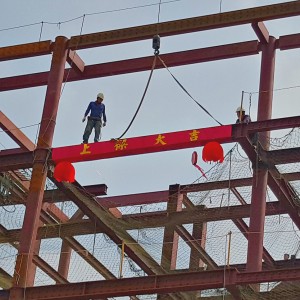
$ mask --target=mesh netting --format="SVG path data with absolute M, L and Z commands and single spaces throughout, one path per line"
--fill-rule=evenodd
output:
M 165 241 L 165 228 L 174 228 L 175 224 L 180 229 L 176 265 L 176 269 L 185 271 L 191 268 L 191 261 L 198 261 L 197 269 L 201 270 L 222 269 L 228 264 L 245 267 L 247 259 L 247 242 L 246 233 L 241 231 L 234 217 L 222 220 L 222 216 L 216 214 L 215 220 L 208 221 L 206 225 L 206 235 L 199 238 L 193 238 L 196 229 L 200 230 L 206 215 L 206 210 L 213 209 L 227 209 L 244 204 L 250 204 L 252 191 L 251 180 L 253 174 L 251 164 L 239 146 L 235 145 L 228 153 L 225 158 L 224 163 L 213 165 L 206 174 L 208 179 L 201 177 L 189 185 L 183 186 L 179 193 L 184 196 L 182 207 L 177 207 L 178 194 L 174 193 L 174 199 L 167 203 L 168 197 L 163 195 L 160 202 L 142 205 L 126 206 L 118 208 L 124 217 L 125 223 L 117 223 L 128 227 L 125 231 L 132 239 L 132 243 L 136 243 L 150 255 L 154 263 L 161 264 L 163 250 L 170 242 Z M 95 221 L 89 221 L 88 217 L 82 215 L 76 219 L 71 218 L 78 212 L 78 206 L 66 199 L 55 204 L 69 221 L 68 230 L 66 228 L 65 220 L 55 219 L 52 224 L 44 224 L 40 235 L 41 241 L 39 256 L 51 266 L 54 270 L 58 270 L 63 245 L 70 247 L 70 263 L 67 281 L 72 282 L 93 281 L 113 278 L 147 276 L 138 264 L 121 251 L 122 245 L 118 245 L 114 242 L 96 226 Z M 9 234 L 9 238 L 3 234 L 0 249 L 0 268 L 12 276 L 17 255 L 18 239 L 24 218 L 25 206 L 15 203 L 14 182 L 2 175 L 0 194 L 1 199 L 0 216 L 1 225 Z M 288 215 L 266 216 L 265 222 L 264 249 L 276 260 L 283 261 L 287 256 L 291 266 L 298 255 L 300 244 L 300 234 L 299 230 Z M 296 282 L 271 282 L 260 285 L 260 295 L 247 287 L 241 287 L 242 299 L 295 299 L 300 292 Z M 295 128 L 282 136 L 269 139 L 272 148 L 277 149 L 299 147 L 300 141 L 299 128 Z M 35 285 L 48 285 L 56 283 L 43 269 L 37 268 L 35 280 Z M 192 241 L 204 247 L 208 257 L 214 261 L 215 265 L 211 265 L 192 250 Z M 201 291 L 201 297 L 224 296 L 231 293 L 225 288 Z M 287 173 L 298 172 L 299 168 L 293 164 L 276 166 L 281 173 Z M 46 188 L 52 194 L 51 199 L 55 202 L 55 197 L 56 186 L 47 181 Z M 217 181 L 224 183 L 210 190 L 200 188 L 201 184 L 212 184 Z M 276 197 L 268 187 L 266 202 L 278 201 Z M 300 179 L 290 182 L 296 193 L 300 192 Z M 244 186 L 235 183 L 239 179 L 250 179 L 249 184 Z M 156 299 L 157 295 L 139 295 L 138 299 Z M 240 219 L 245 225 L 249 227 L 249 218 Z M 189 187 L 199 185 L 199 190 L 191 191 Z M 178 208 L 183 211 L 180 217 L 175 213 Z M 196 209 L 199 214 L 197 219 L 192 212 Z M 74 234 L 74 228 L 78 228 L 81 234 Z M 186 240 L 185 236 L 191 236 L 190 240 Z M 106 276 L 101 270 L 107 270 Z M 76 223 L 82 224 L 80 229 Z

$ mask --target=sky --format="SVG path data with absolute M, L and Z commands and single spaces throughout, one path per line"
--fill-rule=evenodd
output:
M 72 36 L 155 23 L 198 16 L 290 1 L 261 0 L 257 1 L 245 0 L 241 1 L 227 0 L 189 0 L 161 1 L 159 18 L 159 0 L 91 1 L 63 1 L 53 0 L 35 1 L 9 0 L 0 9 L 0 47 L 15 45 L 46 40 L 54 41 L 56 36 L 62 35 L 68 38 Z M 107 125 L 102 131 L 102 142 L 120 136 L 128 126 L 139 104 L 149 76 L 149 71 L 136 73 L 65 83 L 61 95 L 53 143 L 53 147 L 67 146 L 81 143 L 85 125 L 81 120 L 90 100 L 94 101 L 99 92 L 104 92 L 107 115 Z M 81 185 L 99 184 L 104 183 L 108 186 L 108 196 L 165 190 L 172 184 L 188 184 L 194 182 L 201 174 L 191 163 L 192 152 L 196 150 L 201 157 L 201 148 L 189 149 L 80 163 L 75 164 L 76 178 Z M 235 123 L 236 116 L 235 111 L 241 100 L 242 91 L 246 91 L 244 101 L 246 110 L 250 113 L 252 119 L 256 121 L 261 54 L 252 56 L 171 68 L 171 71 L 191 95 L 198 101 L 219 121 L 223 124 Z M 207 127 L 219 125 L 197 106 L 180 88 L 165 69 L 154 71 L 146 97 L 138 115 L 125 137 L 133 137 Z M 299 115 L 300 58 L 300 49 L 277 52 L 273 110 L 273 118 Z M 46 86 L 4 92 L 0 92 L 0 110 L 19 127 L 35 142 L 42 113 L 46 90 Z M 258 39 L 249 23 L 247 25 L 162 38 L 160 52 L 162 54 Z M 87 65 L 153 55 L 152 40 L 80 50 L 78 53 Z M 0 62 L 0 78 L 24 74 L 48 71 L 51 63 L 51 55 L 4 62 Z M 284 19 L 265 22 L 270 34 L 276 37 L 300 32 L 300 16 Z M 15 144 L 2 132 L 0 132 L 0 150 L 14 148 Z M 200 166 L 206 170 L 212 166 L 200 161 Z M 225 153 L 234 145 L 224 145 Z M 248 93 L 252 93 L 251 100 Z

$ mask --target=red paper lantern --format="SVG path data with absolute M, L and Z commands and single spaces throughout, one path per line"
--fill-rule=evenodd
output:
M 197 166 L 198 156 L 198 155 L 196 151 L 195 150 L 192 154 L 192 156 L 191 161 L 193 166 L 194 166 L 202 173 L 203 177 L 205 177 L 207 179 L 206 175 L 203 170 L 198 164 Z
M 197 165 L 198 157 L 198 155 L 196 151 L 195 150 L 192 154 L 192 158 L 191 159 L 192 165 L 195 165 L 193 166 Z
M 205 145 L 202 152 L 202 157 L 203 161 L 208 162 L 218 162 L 222 163 L 224 160 L 224 154 L 222 146 L 217 142 L 213 141 L 214 142 L 210 142 Z
M 71 163 L 63 161 L 64 162 L 59 162 L 55 167 L 53 177 L 59 182 L 65 181 L 71 183 L 75 181 L 75 169 Z

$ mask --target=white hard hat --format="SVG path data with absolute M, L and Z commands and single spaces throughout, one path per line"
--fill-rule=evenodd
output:
M 242 107 L 237 107 L 236 112 L 241 112 L 239 111 L 245 112 L 245 109 Z
M 97 95 L 97 99 L 98 98 L 104 99 L 104 94 L 102 93 L 98 93 Z

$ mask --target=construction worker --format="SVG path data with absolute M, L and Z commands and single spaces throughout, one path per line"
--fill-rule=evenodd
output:
M 94 142 L 98 142 L 100 139 L 101 127 L 107 126 L 106 125 L 106 121 L 105 105 L 102 103 L 104 99 L 104 97 L 103 93 L 99 93 L 98 92 L 96 101 L 90 102 L 84 115 L 82 122 L 85 122 L 86 118 L 90 111 L 90 116 L 88 116 L 88 119 L 86 127 L 83 136 L 83 143 L 88 143 L 88 140 L 93 128 L 95 129 L 95 133 Z M 102 117 L 103 119 L 103 125 L 102 122 Z
M 238 107 L 236 110 L 237 117 L 236 124 L 243 123 L 247 124 L 251 122 L 251 120 L 250 116 L 245 114 L 245 109 L 242 107 Z

